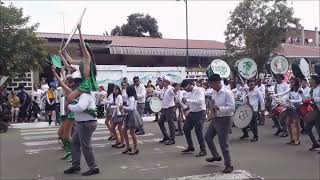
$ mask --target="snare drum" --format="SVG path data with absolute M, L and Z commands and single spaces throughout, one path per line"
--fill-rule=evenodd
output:
M 317 117 L 318 115 L 319 117 L 319 111 L 318 113 L 316 105 L 312 104 L 311 101 L 307 100 L 308 101 L 304 101 L 302 105 L 299 107 L 298 112 L 302 117 L 303 121 L 308 122 L 309 122 L 316 119 Z
M 157 97 L 152 97 L 150 100 L 150 109 L 155 113 L 157 113 L 161 111 L 162 107 L 162 101 Z

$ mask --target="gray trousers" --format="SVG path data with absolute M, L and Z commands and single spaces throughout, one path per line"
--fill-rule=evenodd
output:
M 206 111 L 202 111 L 198 112 L 190 112 L 187 117 L 183 128 L 187 143 L 188 143 L 188 147 L 194 147 L 193 145 L 191 133 L 191 131 L 195 126 L 195 132 L 200 146 L 200 150 L 202 151 L 206 151 L 205 144 L 203 136 L 203 131 L 202 133 L 203 128 L 203 124 L 205 119 L 206 113 Z
M 158 122 L 158 124 L 163 135 L 165 139 L 169 139 L 174 141 L 175 139 L 175 127 L 174 120 L 176 115 L 175 112 L 175 107 L 171 107 L 167 109 L 162 109 L 161 112 L 160 118 Z M 170 138 L 168 135 L 166 129 L 165 124 L 163 123 L 168 122 L 170 134 Z
M 228 136 L 231 129 L 232 121 L 231 122 L 231 117 L 215 117 L 213 118 L 215 119 L 211 120 L 205 135 L 205 140 L 211 153 L 213 157 L 218 157 L 220 156 L 213 141 L 214 138 L 217 134 L 219 141 L 224 160 L 224 164 L 227 166 L 231 165 L 231 158 L 229 150 L 228 140 Z
M 143 117 L 145 107 L 145 103 L 137 103 L 137 110 L 141 118 Z M 139 129 L 140 132 L 144 132 L 143 124 L 143 120 L 142 123 L 142 124 L 140 128 Z
M 72 137 L 72 166 L 75 167 L 80 167 L 81 153 L 82 150 L 85 159 L 89 168 L 91 169 L 97 167 L 97 164 L 96 164 L 92 146 L 91 141 L 92 135 L 95 130 L 97 126 L 97 121 L 90 121 L 86 122 L 78 122 L 76 125 L 75 131 Z

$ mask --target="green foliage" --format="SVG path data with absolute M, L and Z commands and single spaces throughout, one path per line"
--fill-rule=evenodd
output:
M 13 77 L 17 75 L 23 74 L 31 69 L 41 69 L 41 66 L 44 64 L 47 53 L 44 48 L 42 44 L 42 40 L 36 36 L 35 30 L 38 28 L 38 24 L 27 26 L 30 18 L 23 15 L 23 10 L 10 5 L 6 7 L 2 3 L 0 6 L 0 76 L 6 76 Z
M 113 30 L 112 28 L 111 35 L 114 36 L 124 36 L 145 37 L 153 37 L 160 38 L 163 36 L 162 35 L 158 30 L 157 20 L 149 15 L 145 15 L 140 13 L 136 13 L 129 15 L 127 19 L 127 23 L 122 25 L 123 26 L 116 26 Z
M 278 50 L 282 42 L 285 41 L 289 29 L 293 30 L 293 26 L 297 30 L 300 28 L 299 19 L 293 17 L 293 9 L 287 6 L 286 0 L 279 0 L 275 1 L 267 0 L 245 0 L 239 4 L 231 14 L 225 35 L 226 36 L 225 43 L 230 57 L 244 57 L 246 56 L 254 59 L 258 65 L 258 69 L 262 69 L 265 61 Z M 243 50 L 240 52 L 235 52 L 238 50 Z

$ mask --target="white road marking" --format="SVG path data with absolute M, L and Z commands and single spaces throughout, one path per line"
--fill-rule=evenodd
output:
M 174 146 L 177 148 L 181 149 L 185 149 L 185 147 L 181 146 Z
M 168 178 L 164 180 L 221 180 L 219 179 L 228 180 L 246 180 L 253 179 L 258 180 L 262 180 L 265 178 L 260 177 L 250 173 L 250 172 L 243 170 L 236 170 L 231 173 L 227 174 L 217 173 L 208 174 L 198 175 L 189 176 L 181 177 Z
M 25 140 L 32 140 L 41 139 L 56 138 L 57 140 L 58 136 L 57 133 L 53 133 L 55 134 L 46 134 L 34 136 L 23 136 L 22 138 Z M 96 131 L 92 134 L 94 135 L 92 136 L 97 135 L 103 134 L 106 135 L 111 133 L 108 131 Z
M 21 132 L 22 137 L 23 136 L 30 135 L 45 134 L 57 134 L 58 130 L 57 128 L 57 130 L 53 129 L 54 130 L 50 129 L 52 130 L 41 131 L 37 131 L 25 132 Z M 105 127 L 100 127 L 95 130 L 96 131 L 104 130 L 107 131 L 109 130 Z
M 50 131 L 58 130 L 60 127 L 58 126 L 54 126 L 56 127 L 42 128 L 38 128 L 24 129 L 20 129 L 20 132 L 24 133 L 31 132 Z M 106 128 L 106 126 L 104 125 L 99 125 L 98 124 L 97 129 L 100 128 Z

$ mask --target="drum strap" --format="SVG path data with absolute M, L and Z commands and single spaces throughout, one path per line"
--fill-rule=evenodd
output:
M 278 94 L 277 90 L 278 84 L 279 83 L 276 83 L 274 92 L 276 93 L 274 94 Z

